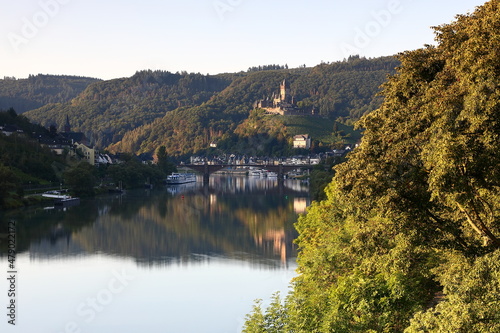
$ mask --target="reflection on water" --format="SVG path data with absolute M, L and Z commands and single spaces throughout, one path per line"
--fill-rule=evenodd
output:
M 70 208 L 65 211 L 37 209 L 20 212 L 10 217 L 18 220 L 18 251 L 29 251 L 30 257 L 36 259 L 81 255 L 104 254 L 133 259 L 141 265 L 164 265 L 176 262 L 197 262 L 209 260 L 214 257 L 242 260 L 256 265 L 283 266 L 296 255 L 293 240 L 296 235 L 293 226 L 298 213 L 303 213 L 308 203 L 307 188 L 298 181 L 269 179 L 223 176 L 212 176 L 207 186 L 200 182 L 152 190 L 130 191 L 123 195 L 112 195 L 82 201 L 80 206 Z
M 15 219 L 17 223 L 17 256 L 16 267 L 20 272 L 19 296 L 20 312 L 18 325 L 6 328 L 6 332 L 76 332 L 109 333 L 163 332 L 202 333 L 240 332 L 247 313 L 251 312 L 253 300 L 268 297 L 277 290 L 285 294 L 296 267 L 293 224 L 308 202 L 307 189 L 298 181 L 280 182 L 276 180 L 221 176 L 212 178 L 207 187 L 200 183 L 172 188 L 130 191 L 123 195 L 102 196 L 91 200 L 82 200 L 80 205 L 66 210 L 33 208 L 0 216 L 2 220 Z M 115 294 L 115 285 L 117 275 L 130 277 L 123 291 Z M 0 261 L 7 265 L 5 240 L 0 236 Z M 0 290 L 8 290 L 7 279 L 0 281 Z M 8 302 L 5 294 L 0 302 Z M 88 304 L 97 304 L 97 309 Z

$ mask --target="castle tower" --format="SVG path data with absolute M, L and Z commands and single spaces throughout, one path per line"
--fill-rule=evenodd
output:
M 284 79 L 280 86 L 280 97 L 282 102 L 286 102 L 289 96 L 289 88 L 287 84 L 286 79 Z

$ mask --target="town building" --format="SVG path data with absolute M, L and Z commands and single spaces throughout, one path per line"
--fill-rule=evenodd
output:
M 9 136 L 13 134 L 24 134 L 23 130 L 14 125 L 3 125 L 5 126 L 0 126 L 0 130 L 4 135 Z
M 75 147 L 78 155 L 85 161 L 92 165 L 96 165 L 96 152 L 94 148 L 89 147 L 84 144 L 80 143 L 75 143 Z
M 307 134 L 303 134 L 299 135 L 295 135 L 293 139 L 293 148 L 297 148 L 308 149 L 311 147 L 311 139 L 309 135 Z
M 73 146 L 72 142 L 60 136 L 53 137 L 47 136 L 39 136 L 38 139 L 38 143 L 43 146 L 48 148 L 56 154 L 59 155 L 63 155 L 65 151 L 69 152 L 73 151 Z

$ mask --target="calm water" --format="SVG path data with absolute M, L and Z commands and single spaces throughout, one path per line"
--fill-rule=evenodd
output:
M 309 201 L 306 188 L 296 181 L 286 181 L 281 188 L 276 180 L 239 177 L 220 176 L 212 178 L 209 187 L 200 183 L 159 189 L 131 191 L 123 195 L 102 196 L 93 200 L 83 200 L 79 206 L 61 210 L 46 208 L 30 209 L 2 216 L 2 224 L 11 219 L 17 220 L 17 305 L 16 327 L 7 324 L 8 287 L 6 277 L 0 281 L 1 332 L 47 332 L 134 333 L 138 332 L 209 333 L 240 332 L 246 314 L 251 311 L 254 299 L 261 298 L 268 301 L 273 292 L 280 291 L 285 295 L 290 279 L 294 276 L 296 251 L 292 242 L 295 236 L 293 225 L 298 212 L 303 212 Z M 7 276 L 6 240 L 1 238 L 0 272 Z

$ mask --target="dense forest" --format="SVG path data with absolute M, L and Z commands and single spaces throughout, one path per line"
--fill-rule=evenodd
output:
M 0 82 L 0 109 L 6 109 L 13 108 L 20 114 L 43 106 L 50 103 L 65 103 L 76 97 L 92 83 L 99 81 L 98 79 L 84 77 L 70 76 L 40 75 L 31 75 L 26 79 L 18 79 L 11 77 L 5 77 Z
M 214 93 L 222 90 L 230 83 L 230 79 L 223 77 L 210 77 L 199 74 L 177 73 L 158 71 L 142 71 L 129 78 L 118 79 L 99 82 L 92 84 L 76 98 L 67 103 L 48 104 L 41 108 L 27 113 L 28 118 L 45 126 L 55 124 L 62 130 L 67 115 L 74 129 L 85 133 L 97 147 L 103 148 L 110 144 L 121 140 L 124 134 L 140 126 L 150 123 L 156 119 L 162 117 L 169 111 L 180 108 L 192 107 L 201 104 L 209 99 Z
M 244 332 L 397 332 L 415 333 L 500 332 L 500 160 L 500 95 L 500 0 L 491 0 L 471 14 L 457 16 L 456 21 L 435 28 L 437 45 L 403 53 L 398 57 L 403 64 L 383 87 L 384 101 L 380 108 L 362 118 L 360 124 L 365 130 L 361 146 L 349 155 L 348 161 L 337 166 L 335 177 L 326 190 L 328 199 L 313 204 L 297 223 L 299 248 L 298 273 L 292 284 L 292 292 L 283 300 L 277 294 L 267 309 L 258 301 L 247 318 Z
M 36 141 L 36 137 L 43 135 L 50 136 L 49 130 L 41 126 L 33 124 L 25 117 L 16 113 L 14 109 L 10 109 L 7 111 L 0 111 L 0 126 L 5 125 L 15 126 L 18 131 L 22 131 L 23 135 L 15 135 L 7 136 L 0 133 L 0 165 L 7 167 L 21 180 L 25 183 L 31 181 L 36 182 L 36 178 L 32 178 L 29 174 L 36 174 L 41 179 L 48 181 L 58 181 L 53 167 L 55 162 L 62 162 L 62 160 L 54 157 L 50 150 L 44 148 Z
M 49 130 L 41 126 L 33 124 L 25 117 L 16 113 L 14 109 L 10 109 L 7 111 L 0 111 L 0 126 L 10 125 L 23 133 L 7 136 L 0 132 L 0 208 L 14 206 L 18 204 L 18 200 L 23 196 L 23 184 L 35 184 L 55 182 L 59 181 L 58 174 L 62 169 L 64 165 L 64 160 L 56 156 L 48 149 L 43 147 L 34 139 L 40 135 L 49 135 Z
M 230 74 L 208 75 L 154 71 L 142 71 L 129 78 L 92 83 L 80 95 L 69 102 L 49 104 L 25 114 L 31 119 L 46 126 L 56 124 L 61 130 L 67 115 L 74 130 L 85 132 L 98 147 L 117 152 L 141 153 L 154 151 L 156 147 L 164 145 L 171 156 L 197 152 L 208 148 L 211 142 L 230 139 L 247 140 L 238 136 L 236 130 L 249 116 L 256 100 L 269 97 L 278 90 L 280 82 L 286 78 L 298 106 L 307 113 L 315 109 L 318 123 L 325 119 L 337 120 L 343 123 L 350 124 L 364 114 L 377 108 L 381 102 L 381 97 L 376 96 L 380 86 L 400 63 L 393 57 L 370 59 L 351 57 L 345 61 L 328 64 L 324 63 L 312 68 L 288 69 L 284 66 L 274 65 L 259 67 L 263 69 Z

